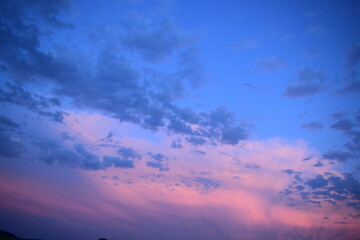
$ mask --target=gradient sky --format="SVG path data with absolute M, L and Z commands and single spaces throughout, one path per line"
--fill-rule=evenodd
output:
M 83 240 L 105 238 L 114 240 L 217 239 L 237 240 L 242 239 L 360 239 L 360 77 L 360 1 L 158 1 L 126 0 L 120 1 L 0 0 L 0 228 L 23 237 L 50 240 L 76 239 Z

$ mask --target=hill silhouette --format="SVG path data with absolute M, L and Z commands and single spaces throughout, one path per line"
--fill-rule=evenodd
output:
M 11 233 L 5 231 L 1 231 L 0 229 L 0 240 L 43 240 L 41 239 L 34 239 L 24 238 L 20 238 Z
M 42 239 L 36 239 L 24 238 L 20 238 L 9 232 L 4 231 L 0 230 L 0 240 L 44 240 Z M 108 240 L 105 238 L 101 238 L 98 240 Z

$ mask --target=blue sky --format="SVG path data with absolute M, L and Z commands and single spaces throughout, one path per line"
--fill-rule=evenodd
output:
M 360 44 L 359 40 L 360 4 L 356 1 L 199 1 L 54 1 L 13 1 L 3 0 L 0 9 L 0 212 L 0 228 L 22 236 L 57 240 L 61 236 L 82 239 L 106 237 L 110 239 L 240 239 L 261 239 L 265 235 L 281 239 L 287 234 L 296 237 L 315 236 L 319 239 L 328 239 L 337 233 L 351 240 L 359 233 L 360 196 L 359 191 L 360 114 L 359 99 Z

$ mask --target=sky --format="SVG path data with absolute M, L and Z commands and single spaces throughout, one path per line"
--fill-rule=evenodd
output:
M 0 229 L 22 237 L 49 240 L 76 239 L 83 240 L 105 238 L 110 240 L 221 239 L 228 240 L 275 239 L 359 239 L 360 229 L 360 1 L 217 1 L 73 0 L 0 0 Z

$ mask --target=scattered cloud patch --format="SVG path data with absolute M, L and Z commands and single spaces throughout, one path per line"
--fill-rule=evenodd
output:
M 285 90 L 284 95 L 288 97 L 294 98 L 307 96 L 311 96 L 320 92 L 324 90 L 325 88 L 323 84 L 324 80 L 326 79 L 326 75 L 322 71 L 310 69 L 311 68 L 302 68 L 298 73 L 297 80 L 289 83 Z
M 276 57 L 271 57 L 273 58 L 263 59 L 258 62 L 258 69 L 261 71 L 266 72 L 270 72 L 270 73 L 276 70 L 278 70 L 285 67 L 285 65 L 284 61 L 280 58 Z
M 71 148 L 63 146 L 56 142 L 51 140 L 41 139 L 33 142 L 35 146 L 39 147 L 39 152 L 37 158 L 40 161 L 50 164 L 56 163 L 65 167 L 73 168 L 77 168 L 85 170 L 91 170 L 93 171 L 106 169 L 110 167 L 125 168 L 134 168 L 134 164 L 133 161 L 112 156 L 104 156 L 102 162 L 96 154 L 91 153 L 86 149 L 84 145 L 80 144 L 76 144 Z
M 158 171 L 168 171 L 170 170 L 167 165 L 168 165 L 168 161 L 169 159 L 163 155 L 159 153 L 155 154 L 153 154 L 150 152 L 147 154 L 154 160 L 147 161 L 146 165 L 149 167 L 156 168 L 160 170 Z
M 203 193 L 208 193 L 213 191 L 221 187 L 221 183 L 219 181 L 209 178 L 200 177 L 196 177 L 195 180 L 199 185 L 200 183 L 200 191 L 205 192 Z
M 65 113 L 61 111 L 54 111 L 48 110 L 52 107 L 56 107 L 60 106 L 60 101 L 56 98 L 49 98 L 36 94 L 31 93 L 31 92 L 26 90 L 20 86 L 20 84 L 15 83 L 5 82 L 3 89 L 0 89 L 0 102 L 9 103 L 26 108 L 40 115 L 48 118 L 53 120 L 57 122 L 63 122 L 64 117 Z
M 9 117 L 2 115 L 0 117 L 0 127 L 4 126 L 14 128 L 19 128 L 19 124 L 18 124 L 10 119 Z
M 303 182 L 305 185 L 289 185 L 289 188 L 294 190 L 290 191 L 283 190 L 290 195 L 294 194 L 299 196 L 303 199 L 310 203 L 318 205 L 322 205 L 324 203 L 333 204 L 341 204 L 349 206 L 355 209 L 360 209 L 360 181 L 351 174 L 347 173 L 340 175 L 335 175 L 329 172 L 325 172 L 327 173 L 317 175 Z
M 255 48 L 258 44 L 258 42 L 254 40 L 250 39 L 242 41 L 241 41 L 233 45 L 233 47 L 237 49 L 244 50 Z
M 347 114 L 347 112 L 343 111 L 339 112 L 337 112 L 329 114 L 329 117 L 334 120 L 338 120 L 344 118 Z
M 312 166 L 314 167 L 323 167 L 324 165 L 321 161 L 317 161 L 317 163 Z
M 206 140 L 202 138 L 196 137 L 190 137 L 185 139 L 187 140 L 187 141 L 196 146 L 198 145 L 202 145 L 206 143 Z
M 107 168 L 113 166 L 113 167 L 122 168 L 133 168 L 135 167 L 134 162 L 133 160 L 123 159 L 122 159 L 118 157 L 112 156 L 103 156 L 103 164 L 104 168 Z
M 305 123 L 301 125 L 301 128 L 311 130 L 321 130 L 323 128 L 323 124 L 319 122 L 308 122 L 310 123 Z
M 120 147 L 117 152 L 118 155 L 124 159 L 134 159 L 141 160 L 142 158 L 142 156 L 136 152 L 136 151 L 131 148 L 124 147 Z
M 343 120 L 339 120 L 335 122 L 335 123 L 331 125 L 331 128 L 338 130 L 348 132 L 346 131 L 351 131 L 352 129 L 355 125 L 353 122 L 347 119 L 341 119 Z
M 353 156 L 350 152 L 341 150 L 330 150 L 322 155 L 323 158 L 327 160 L 335 160 L 340 162 L 344 162 L 349 161 L 347 160 L 353 157 Z
M 183 144 L 182 146 L 181 141 L 180 139 L 175 139 L 177 140 L 173 140 L 171 143 L 171 147 L 176 149 L 180 149 L 183 148 Z

